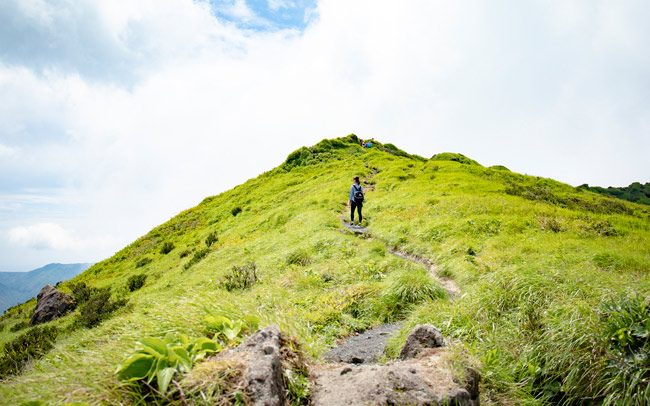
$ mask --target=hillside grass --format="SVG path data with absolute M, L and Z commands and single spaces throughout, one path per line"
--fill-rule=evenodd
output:
M 637 309 L 650 298 L 650 208 L 586 192 L 555 181 L 516 174 L 500 168 L 486 168 L 459 154 L 437 154 L 435 161 L 408 154 L 389 144 L 373 143 L 373 149 L 361 149 L 350 136 L 297 150 L 279 167 L 187 210 L 62 286 L 63 291 L 79 281 L 97 287 L 111 287 L 114 297 L 128 299 L 128 305 L 94 329 L 79 327 L 73 320 L 75 314 L 50 323 L 61 330 L 53 350 L 0 384 L 0 397 L 12 405 L 37 399 L 58 403 L 84 401 L 94 404 L 132 404 L 130 392 L 120 388 L 114 372 L 142 336 L 162 336 L 170 332 L 198 336 L 205 334 L 202 319 L 210 313 L 238 319 L 249 313 L 261 317 L 262 326 L 275 324 L 296 339 L 309 357 L 317 358 L 340 337 L 386 322 L 405 320 L 405 326 L 388 351 L 395 356 L 414 324 L 433 323 L 450 339 L 459 364 L 477 363 L 483 376 L 482 399 L 486 404 L 606 403 L 647 405 L 648 383 L 635 386 L 625 371 L 630 362 L 619 363 L 630 346 L 616 337 L 610 321 L 617 318 L 617 305 L 640 297 Z M 370 238 L 360 238 L 343 231 L 341 221 L 351 180 L 356 175 L 369 180 L 364 215 L 372 232 Z M 442 275 L 453 278 L 464 292 L 452 303 L 424 267 L 390 255 L 389 249 L 398 249 L 434 262 Z M 0 345 L 20 335 L 10 327 L 28 318 L 33 302 L 13 309 L 0 320 Z M 258 280 L 244 289 L 223 289 L 223 277 L 254 261 Z M 130 276 L 146 274 L 145 285 L 133 292 L 127 287 Z M 642 361 L 629 373 L 647 374 Z M 637 354 L 650 349 L 642 342 Z

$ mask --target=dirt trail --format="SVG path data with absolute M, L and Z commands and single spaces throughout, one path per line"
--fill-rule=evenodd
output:
M 393 255 L 405 260 L 423 265 L 428 269 L 430 273 L 445 289 L 451 300 L 458 296 L 461 292 L 456 283 L 452 279 L 440 276 L 438 267 L 432 262 L 424 258 L 420 257 L 395 249 L 387 248 L 389 252 Z
M 348 338 L 342 343 L 325 354 L 324 359 L 330 363 L 342 363 L 357 364 L 378 362 L 386 346 L 388 339 L 400 329 L 401 323 L 393 324 L 386 324 Z M 432 262 L 424 258 L 387 246 L 387 250 L 393 255 L 402 259 L 425 266 L 429 272 L 446 290 L 451 301 L 461 293 L 459 288 L 453 280 L 440 276 L 437 266 Z M 344 212 L 341 219 L 345 228 L 358 235 L 370 236 L 370 229 L 361 226 L 353 225 L 346 221 L 346 212 Z M 373 167 L 373 173 L 362 181 L 366 185 L 368 192 L 374 190 L 374 184 L 369 183 L 373 176 L 379 172 Z
M 327 362 L 334 363 L 348 363 L 352 364 L 373 363 L 378 362 L 383 354 L 389 338 L 401 328 L 401 323 L 396 323 L 392 324 L 386 324 L 366 331 L 360 334 L 351 336 L 338 346 L 333 348 L 323 357 Z

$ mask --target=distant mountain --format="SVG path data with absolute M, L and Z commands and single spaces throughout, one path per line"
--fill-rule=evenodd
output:
M 643 184 L 636 182 L 626 187 L 611 187 L 605 188 L 597 186 L 590 186 L 587 184 L 580 185 L 579 188 L 595 192 L 612 196 L 629 201 L 643 204 L 650 205 L 650 183 Z
M 27 272 L 0 272 L 0 311 L 3 312 L 7 309 L 15 305 L 23 302 L 37 295 L 41 288 L 47 284 L 52 284 L 69 279 L 79 274 L 89 268 L 93 264 L 89 263 L 69 264 L 62 264 L 55 263 Z

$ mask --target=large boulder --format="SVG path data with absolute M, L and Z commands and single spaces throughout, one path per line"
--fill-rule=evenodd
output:
M 399 358 L 403 360 L 415 358 L 426 349 L 438 348 L 444 346 L 444 340 L 440 330 L 429 324 L 422 325 L 417 325 L 407 338 L 406 342 L 399 355 Z
M 53 287 L 53 286 L 49 284 L 41 289 L 37 296 L 37 304 L 33 314 L 30 320 L 30 325 L 35 325 L 49 321 L 60 317 L 64 315 L 68 312 L 74 310 L 75 306 L 74 300 L 71 296 L 64 293 Z

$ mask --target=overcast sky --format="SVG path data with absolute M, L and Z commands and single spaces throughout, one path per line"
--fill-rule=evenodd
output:
M 0 271 L 27 271 L 51 262 L 95 262 L 105 258 L 179 212 L 280 164 L 293 149 L 350 133 L 392 143 L 409 152 L 427 157 L 446 151 L 462 153 L 486 165 L 502 164 L 517 172 L 549 177 L 575 185 L 623 186 L 650 178 L 650 1 L 500 1 L 218 0 L 1 0 L 0 5 Z

